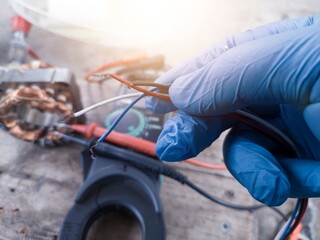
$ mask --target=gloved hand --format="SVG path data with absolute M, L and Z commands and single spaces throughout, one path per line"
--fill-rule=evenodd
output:
M 178 161 L 195 156 L 211 144 L 225 130 L 233 126 L 224 143 L 224 156 L 226 165 L 231 173 L 250 193 L 256 199 L 270 206 L 280 205 L 289 197 L 320 197 L 320 191 L 320 120 L 320 15 L 317 16 L 286 20 L 260 27 L 228 38 L 185 64 L 168 72 L 156 81 L 160 83 L 171 85 L 169 92 L 173 104 L 149 97 L 146 102 L 147 108 L 159 114 L 179 109 L 178 114 L 167 122 L 157 142 L 156 151 L 160 159 L 168 161 Z M 279 144 L 257 131 L 224 116 L 238 109 L 246 109 L 270 122 L 287 134 L 297 145 L 303 158 L 289 158 Z

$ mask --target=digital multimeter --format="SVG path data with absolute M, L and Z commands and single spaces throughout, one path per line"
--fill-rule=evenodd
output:
M 128 113 L 124 116 L 115 129 L 115 131 L 121 132 L 132 136 L 142 138 L 154 142 L 156 142 L 165 122 L 170 116 L 170 114 L 156 114 L 149 111 L 145 108 L 145 103 L 143 99 L 142 101 L 138 102 L 135 106 L 128 111 Z M 122 113 L 124 109 L 133 99 L 125 99 L 117 102 L 111 111 L 106 117 L 104 121 L 105 127 L 109 128 L 118 115 Z M 121 95 L 133 92 L 134 91 L 123 86 L 120 88 L 119 95 Z

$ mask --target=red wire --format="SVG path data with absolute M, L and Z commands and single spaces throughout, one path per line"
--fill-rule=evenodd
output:
M 301 222 L 300 222 L 296 228 L 291 235 L 290 234 L 289 240 L 297 240 L 299 239 L 299 235 L 301 232 L 303 228 L 303 226 Z
M 184 161 L 186 162 L 193 165 L 204 168 L 210 169 L 221 170 L 225 170 L 227 169 L 225 165 L 223 164 L 212 164 L 203 162 L 195 159 L 196 158 L 190 158 L 192 159 L 188 159 Z
M 134 85 L 128 81 L 114 74 L 110 74 L 107 76 L 109 76 L 132 88 L 136 90 L 144 93 L 151 96 L 167 101 L 171 101 L 169 95 L 167 94 L 162 94 L 150 91 L 140 87 Z M 285 142 L 280 138 L 276 135 L 268 131 L 261 127 L 257 124 L 251 122 L 246 119 L 236 115 L 237 114 L 230 113 L 232 114 L 228 114 L 225 116 L 233 118 L 249 126 L 259 130 L 272 137 L 277 141 L 280 143 L 285 145 Z M 201 167 L 215 169 L 225 169 L 227 168 L 223 165 L 213 165 L 204 163 L 194 159 L 188 159 L 187 162 Z M 293 225 L 297 225 L 292 228 L 293 232 L 302 220 L 307 208 L 308 203 L 308 199 L 303 199 L 303 203 L 302 201 L 303 206 L 301 206 L 301 213 L 299 217 L 300 218 L 295 220 L 299 223 Z
M 40 59 L 39 55 L 31 48 L 30 49 L 29 47 L 28 52 L 30 55 L 31 56 L 35 59 L 38 60 Z
M 111 77 L 125 85 L 138 91 L 157 98 L 167 101 L 171 101 L 169 95 L 155 92 L 153 92 L 144 88 L 135 85 L 130 82 L 131 81 L 126 80 L 115 74 L 104 74 L 100 76 L 103 77 Z M 142 147 L 135 144 L 136 141 L 133 138 L 131 142 L 126 145 L 135 150 L 152 156 L 156 156 L 156 152 L 155 154 L 154 149 L 155 144 L 151 142 L 148 142 L 153 144 L 152 147 L 148 148 L 140 148 Z M 199 161 L 195 159 L 189 159 L 184 161 L 194 165 L 205 168 L 212 169 L 221 169 L 225 170 L 226 169 L 225 165 L 220 165 L 210 164 Z M 270 135 L 270 133 L 256 124 L 254 124 L 247 120 L 238 116 L 235 114 L 229 114 L 225 116 L 231 117 L 235 119 Z M 116 144 L 123 146 L 124 146 L 124 141 L 123 143 L 120 139 Z M 113 137 L 109 137 L 105 140 L 112 142 Z M 123 139 L 125 139 L 130 136 L 123 134 L 122 140 Z M 276 136 L 271 135 L 274 137 L 280 142 L 283 142 Z M 94 136 L 98 137 L 102 136 L 102 132 L 101 135 L 99 132 L 99 135 Z M 105 129 L 101 130 L 101 131 L 105 132 L 106 130 Z M 109 135 L 113 135 L 112 133 Z M 119 134 L 121 133 L 117 133 L 115 134 Z M 147 140 L 142 140 L 145 141 Z
M 150 141 L 139 138 L 133 137 L 126 134 L 120 133 L 113 130 L 105 140 L 109 142 L 118 145 L 122 147 L 129 148 L 142 153 L 153 157 L 157 157 L 156 153 L 154 149 L 155 147 L 155 143 Z M 100 137 L 106 132 L 106 128 L 99 127 L 97 123 L 93 123 L 89 125 L 74 124 L 70 126 L 72 130 L 83 135 L 88 138 L 95 137 Z M 196 159 L 192 158 L 193 159 L 184 160 L 188 163 L 200 167 L 209 169 L 222 170 L 226 169 L 225 165 L 221 164 L 211 164 L 202 162 Z
M 298 220 L 297 218 L 296 221 L 298 221 L 298 224 L 293 231 L 295 231 L 295 230 L 301 222 L 306 212 L 308 205 L 308 198 L 304 198 L 302 203 L 303 203 L 302 209 L 301 210 L 301 214 Z
M 129 81 L 125 79 L 124 79 L 119 76 L 115 74 L 105 74 L 105 76 L 109 76 L 125 85 L 138 91 L 146 94 L 147 95 L 155 97 L 165 101 L 171 101 L 170 98 L 171 97 L 167 94 L 165 94 L 154 92 L 153 92 L 144 88 L 137 86 L 133 84 Z
M 288 232 L 284 237 L 284 239 L 290 239 L 292 235 L 294 238 L 294 233 L 297 229 L 299 225 L 300 223 L 301 225 L 302 220 L 307 209 L 308 203 L 308 198 L 303 198 L 305 199 L 302 199 L 301 205 L 299 209 L 299 212 L 296 218 L 290 227 L 289 231 Z

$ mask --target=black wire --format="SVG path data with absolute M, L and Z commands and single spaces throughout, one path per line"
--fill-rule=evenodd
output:
M 267 206 L 262 204 L 252 205 L 247 206 L 231 203 L 223 200 L 210 194 L 209 193 L 198 186 L 191 181 L 186 178 L 185 177 L 185 181 L 183 183 L 201 195 L 215 203 L 228 208 L 241 211 L 250 211 L 250 212 L 258 210 L 263 208 L 267 208 L 272 210 L 280 216 L 284 221 L 288 221 L 288 217 L 278 209 L 276 208 L 270 208 Z M 173 179 L 176 180 L 178 179 Z
M 178 171 L 168 166 L 162 162 L 158 161 L 152 161 L 150 162 L 146 161 L 142 161 L 139 159 L 129 157 L 121 160 L 136 167 L 142 169 L 154 172 L 158 174 L 162 174 L 181 183 L 186 185 L 211 201 L 228 208 L 236 210 L 245 211 L 254 211 L 263 208 L 268 207 L 262 204 L 247 206 L 235 204 L 225 201 L 214 196 L 210 194 L 195 184 L 191 181 L 184 175 Z M 86 140 L 76 137 L 74 137 L 60 133 L 59 134 L 62 140 L 68 142 L 73 142 L 79 144 L 83 146 L 87 146 L 90 144 Z M 275 212 L 281 217 L 286 220 L 287 218 L 281 211 L 275 208 L 269 208 Z M 104 147 L 102 146 L 97 149 L 103 154 Z M 114 155 L 117 151 L 112 151 Z
M 97 154 L 103 155 L 107 154 L 116 156 L 120 161 L 124 162 L 140 169 L 144 171 L 148 171 L 153 172 L 157 174 L 161 174 L 179 182 L 184 185 L 186 185 L 211 201 L 223 206 L 229 208 L 242 211 L 254 211 L 267 206 L 266 205 L 260 204 L 245 206 L 231 203 L 218 198 L 210 194 L 204 190 L 188 179 L 185 175 L 171 167 L 165 164 L 161 161 L 156 161 L 145 156 L 141 154 L 140 157 L 133 156 L 131 152 L 127 150 L 121 150 L 109 144 L 105 143 L 100 143 L 102 144 L 97 145 L 95 149 Z M 279 209 L 275 211 L 279 214 Z M 282 213 L 280 215 L 285 217 Z
M 293 213 L 293 210 L 289 212 L 285 215 L 283 216 L 286 218 L 282 219 L 283 220 L 279 222 L 278 225 L 274 231 L 273 236 L 274 236 L 273 238 L 274 240 L 279 233 L 284 224 L 286 223 Z
M 188 180 L 183 184 L 185 184 L 203 196 L 212 201 L 216 203 L 225 207 L 237 210 L 244 211 L 255 211 L 263 208 L 267 208 L 268 207 L 265 205 L 260 204 L 256 205 L 246 206 L 230 203 L 216 197 L 210 194 L 196 185 L 192 182 Z M 280 216 L 283 220 L 287 220 L 288 219 L 279 209 L 273 208 L 268 208 L 272 210 Z
M 263 208 L 267 208 L 272 210 L 276 213 L 284 219 L 282 220 L 287 220 L 287 217 L 278 209 L 274 208 L 270 208 L 265 205 L 261 204 L 253 205 L 246 206 L 232 203 L 225 201 L 217 197 L 212 195 L 198 186 L 187 178 L 186 176 L 179 172 L 174 169 L 171 168 L 161 162 L 162 168 L 161 174 L 162 174 L 175 180 L 189 187 L 200 194 L 201 195 L 215 203 L 228 208 L 241 211 L 250 211 L 250 212 L 258 210 Z
M 216 197 L 210 194 L 196 185 L 185 176 L 179 172 L 167 166 L 161 162 L 155 161 L 153 163 L 149 163 L 145 166 L 144 161 L 139 161 L 137 162 L 131 159 L 130 163 L 139 168 L 155 172 L 159 174 L 163 174 L 188 186 L 192 189 L 208 199 L 216 203 L 225 207 L 237 210 L 244 211 L 254 211 L 262 208 L 267 206 L 261 204 L 257 205 L 246 206 L 234 204 L 223 200 Z M 307 204 L 307 199 L 300 207 L 299 211 L 297 215 L 295 223 L 292 225 L 285 236 L 289 236 L 293 232 L 300 222 L 303 216 L 304 208 Z M 288 143 L 287 145 L 293 149 L 297 156 L 299 155 L 297 148 L 290 143 L 282 136 L 282 132 L 279 130 L 269 129 L 273 134 L 269 134 L 277 140 L 281 139 Z M 249 126 L 257 129 L 262 130 L 256 124 L 261 124 L 261 122 L 258 122 L 255 118 L 251 118 L 254 123 Z M 275 212 L 285 219 L 285 215 L 277 209 L 271 208 Z M 74 141 L 80 144 L 85 145 L 80 141 L 75 141 L 75 139 L 68 139 Z M 269 127 L 262 123 L 267 130 Z M 250 118 L 250 113 L 249 115 L 244 116 Z M 243 122 L 246 123 L 246 121 Z
M 86 140 L 81 138 L 68 135 L 63 134 L 59 132 L 56 132 L 57 136 L 59 136 L 61 141 L 68 142 L 72 142 L 86 147 L 89 146 L 89 142 Z
M 265 205 L 259 204 L 258 205 L 246 206 L 233 204 L 229 202 L 227 202 L 212 195 L 207 192 L 199 187 L 189 180 L 187 179 L 184 183 L 192 189 L 208 199 L 216 203 L 225 207 L 237 210 L 244 211 L 254 211 L 261 208 L 265 207 Z

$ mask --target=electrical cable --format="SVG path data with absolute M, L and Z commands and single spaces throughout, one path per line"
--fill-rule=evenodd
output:
M 266 206 L 262 204 L 252 205 L 246 206 L 235 204 L 225 201 L 210 194 L 201 188 L 196 185 L 191 181 L 183 174 L 169 166 L 165 164 L 161 161 L 154 161 L 153 159 L 145 158 L 142 154 L 141 158 L 143 161 L 134 157 L 130 157 L 130 152 L 127 152 L 127 158 L 121 158 L 123 162 L 136 167 L 140 169 L 149 171 L 166 176 L 175 180 L 179 182 L 184 185 L 188 186 L 192 189 L 200 194 L 206 198 L 216 203 L 225 207 L 237 210 L 244 211 L 252 211 L 257 210 Z M 102 155 L 107 154 L 121 157 L 124 153 L 118 150 L 111 151 L 112 146 L 108 146 L 108 150 L 105 150 L 104 146 L 97 145 L 95 149 L 97 153 Z
M 130 81 L 131 84 L 135 86 L 150 86 L 155 87 L 162 91 L 163 93 L 163 91 L 167 93 L 168 93 L 168 91 L 170 87 L 170 85 L 166 85 L 153 82 L 148 81 L 134 80 L 135 81 Z
M 242 110 L 236 110 L 235 112 L 228 115 L 229 116 L 233 118 L 235 118 L 235 116 L 243 116 L 243 117 L 251 119 L 255 124 L 260 124 L 263 128 L 267 130 L 267 132 L 265 131 L 269 136 L 272 132 L 273 133 L 273 137 L 277 136 L 287 145 L 292 149 L 297 157 L 301 157 L 298 148 L 294 142 L 281 131 L 273 125 L 261 118 L 256 116 L 256 115 L 250 113 Z M 238 120 L 248 125 L 248 122 L 243 120 L 243 119 L 237 117 Z M 252 124 L 251 127 L 253 127 Z
M 133 150 L 147 155 L 153 157 L 158 157 L 154 149 L 155 147 L 155 143 L 141 138 L 137 138 L 120 132 L 113 131 L 106 137 L 105 141 L 110 143 L 115 144 L 124 148 L 128 148 Z M 99 138 L 108 130 L 104 128 L 99 127 L 97 123 L 91 123 L 90 125 L 74 124 L 68 126 L 69 129 L 86 137 L 86 138 L 90 138 L 95 137 Z M 203 162 L 198 160 L 194 158 L 192 158 L 184 161 L 184 162 L 200 167 L 209 169 L 220 170 L 226 170 L 226 166 L 223 164 L 212 164 Z M 61 125 L 62 128 L 66 127 L 65 125 Z
M 287 223 L 292 215 L 293 215 L 293 212 L 295 208 L 296 204 L 295 205 L 292 210 L 293 211 L 291 211 L 286 214 L 284 214 L 281 212 L 284 216 L 282 220 L 283 221 L 278 222 L 278 224 L 276 228 L 274 230 L 272 236 L 275 236 L 272 239 L 276 240 L 278 238 L 279 240 L 279 237 L 283 234 L 283 230 L 287 224 Z
M 192 182 L 188 180 L 187 180 L 182 184 L 185 184 L 198 193 L 208 199 L 216 203 L 225 207 L 230 208 L 237 210 L 243 211 L 253 211 L 261 208 L 266 206 L 261 204 L 249 206 L 245 206 L 233 204 L 225 201 L 214 196 L 213 196 L 196 185 Z
M 140 169 L 145 170 L 151 171 L 155 173 L 164 175 L 173 179 L 179 182 L 184 185 L 188 186 L 206 198 L 222 206 L 236 210 L 245 211 L 254 211 L 266 207 L 265 205 L 261 204 L 245 206 L 232 203 L 223 200 L 211 195 L 204 190 L 197 186 L 189 180 L 186 176 L 163 163 L 164 162 L 151 160 L 152 161 L 141 161 L 137 159 L 129 157 L 121 160 L 125 162 Z M 87 147 L 90 143 L 86 140 L 83 140 L 76 137 L 71 136 L 60 133 L 57 133 L 58 136 L 60 136 L 62 141 L 69 142 L 73 142 Z M 269 208 L 273 210 L 282 217 L 286 218 L 282 212 L 275 208 Z M 103 154 L 104 148 L 97 146 L 97 152 Z M 116 150 L 111 153 L 109 151 L 108 154 L 118 154 Z
M 227 169 L 225 165 L 223 164 L 212 164 L 203 162 L 198 160 L 194 158 L 192 158 L 184 160 L 184 162 L 191 164 L 195 166 L 208 169 L 221 170 L 225 170 Z
M 99 138 L 97 142 L 103 142 L 109 135 L 121 120 L 130 109 L 141 99 L 145 96 L 145 94 L 135 93 L 134 97 L 135 96 L 140 96 L 137 98 L 128 105 L 124 110 L 116 119 L 109 128 L 104 135 L 103 135 Z M 224 170 L 226 169 L 225 165 L 211 164 L 202 162 L 193 158 L 185 160 L 186 162 L 196 166 L 205 168 L 209 169 Z M 114 98 L 101 102 L 101 103 L 104 103 L 99 105 L 94 108 L 99 107 L 110 102 L 119 100 L 121 96 L 119 96 L 118 99 Z M 89 110 L 84 109 L 72 115 L 80 116 L 86 112 L 92 110 L 92 105 Z M 146 152 L 154 152 L 154 150 L 155 144 L 151 144 L 153 148 Z M 128 97 L 129 94 L 125 95 L 121 95 Z M 145 144 L 145 146 L 149 146 L 150 144 Z M 133 96 L 131 93 L 130 97 Z M 156 155 L 155 153 L 152 155 Z
M 59 140 L 63 142 L 71 143 L 75 143 L 86 147 L 90 144 L 89 143 L 87 140 L 81 139 L 81 138 L 68 135 L 64 134 L 60 132 L 54 132 L 53 134 L 58 137 L 59 137 Z
M 132 88 L 146 95 L 152 96 L 165 101 L 170 101 L 170 98 L 168 94 L 161 93 L 155 92 L 152 91 L 138 86 L 136 86 L 129 81 L 118 76 L 119 75 L 108 73 L 110 74 L 101 74 L 95 75 L 93 76 L 98 77 L 102 78 L 102 79 L 111 77 L 116 80 L 120 82 L 130 88 Z
M 299 211 L 299 209 L 302 203 L 301 204 L 302 200 L 300 199 L 298 199 L 298 200 L 295 207 L 291 217 L 290 218 L 286 226 L 286 228 L 285 228 L 281 237 L 281 239 L 285 239 L 285 235 L 289 232 L 290 228 L 292 225 L 292 224 L 297 216 L 297 214 Z
M 301 205 L 300 210 L 297 215 L 293 224 L 290 228 L 284 235 L 281 239 L 287 239 L 297 227 L 301 222 L 306 211 L 307 210 L 308 200 L 306 197 L 305 199 L 301 199 Z
M 258 210 L 267 206 L 260 204 L 248 206 L 239 205 L 228 202 L 218 198 L 210 194 L 196 185 L 192 182 L 188 180 L 187 181 L 183 183 L 188 186 L 201 195 L 210 200 L 222 206 L 233 209 L 243 211 L 253 211 Z M 279 210 L 275 208 L 268 208 L 274 211 L 280 216 L 285 219 L 286 219 L 286 216 Z
M 32 57 L 37 60 L 41 60 L 40 59 L 39 55 L 35 52 L 35 50 L 30 47 L 28 49 L 28 54 Z
M 282 229 L 280 229 L 280 230 L 275 238 L 275 240 L 278 239 L 284 239 L 284 237 L 289 230 L 293 222 L 296 217 L 299 210 L 301 204 L 301 200 L 299 199 L 297 202 L 293 211 L 290 218 L 289 219 Z M 279 236 L 280 235 L 282 236 Z
M 302 240 L 301 237 L 302 234 L 301 233 L 303 229 L 303 224 L 301 221 L 296 228 L 291 234 L 289 238 L 289 240 Z
M 104 141 L 105 139 L 113 130 L 125 115 L 134 105 L 144 97 L 145 97 L 145 94 L 140 94 L 137 98 L 132 101 L 123 111 L 112 124 L 104 135 L 100 137 L 97 141 L 99 143 Z
M 236 119 L 249 126 L 261 131 L 261 130 L 267 134 L 283 144 L 284 143 L 291 148 L 298 157 L 300 156 L 298 149 L 291 140 L 287 138 L 285 134 L 284 134 L 278 129 L 270 125 L 263 120 L 258 118 L 258 117 L 242 111 L 238 111 L 227 115 L 228 117 L 232 117 Z M 166 101 L 170 101 L 170 97 L 168 94 L 156 93 L 151 91 L 134 85 L 128 81 L 114 74 L 107 74 L 103 75 L 99 75 L 99 77 L 111 77 L 128 86 L 136 90 L 145 93 L 139 97 L 143 98 L 146 94 Z M 301 204 L 297 203 L 300 207 L 296 218 L 294 224 L 290 227 L 288 231 L 284 233 L 285 238 L 289 236 L 294 230 L 298 225 L 302 219 L 302 218 L 307 207 L 308 199 L 301 199 Z M 191 184 L 189 186 L 199 193 L 211 199 L 211 195 L 208 195 L 196 186 Z M 122 115 L 117 122 L 114 122 L 113 129 L 120 120 L 131 107 L 132 106 L 128 106 L 125 110 Z M 112 130 L 109 129 L 108 132 L 103 135 L 97 142 L 102 142 L 105 138 Z M 252 122 L 248 122 L 245 118 L 249 118 Z
M 109 103 L 123 99 L 138 96 L 141 94 L 139 93 L 130 93 L 132 94 L 128 94 L 109 99 L 103 101 L 88 107 L 73 114 L 74 117 L 78 117 L 94 109 L 102 106 Z M 185 161 L 196 166 L 205 168 L 210 169 L 219 169 L 224 170 L 226 169 L 225 165 L 211 164 L 202 162 L 195 159 L 187 159 Z M 243 111 L 238 110 L 240 111 L 237 111 L 238 115 L 240 115 L 244 116 L 248 118 L 251 118 L 263 125 L 269 125 L 270 129 L 271 127 L 269 123 L 253 115 Z M 283 134 L 276 129 L 272 129 L 280 135 L 285 139 L 288 140 L 288 138 Z M 147 153 L 152 152 L 153 152 L 154 145 L 153 143 L 152 149 Z M 135 149 L 137 148 L 133 145 L 132 144 L 131 148 Z M 294 146 L 293 142 L 292 144 L 291 142 L 291 146 Z M 151 155 L 155 157 L 155 153 Z M 79 126 L 76 128 L 74 129 L 79 129 Z M 118 119 L 120 120 L 116 122 L 118 122 L 122 119 Z M 121 136 L 124 137 L 126 136 Z
M 102 101 L 90 106 L 79 111 L 75 113 L 73 113 L 73 117 L 78 117 L 86 113 L 102 106 L 116 101 L 128 98 L 136 97 L 142 94 L 140 93 L 131 93 L 127 94 L 119 96 Z

